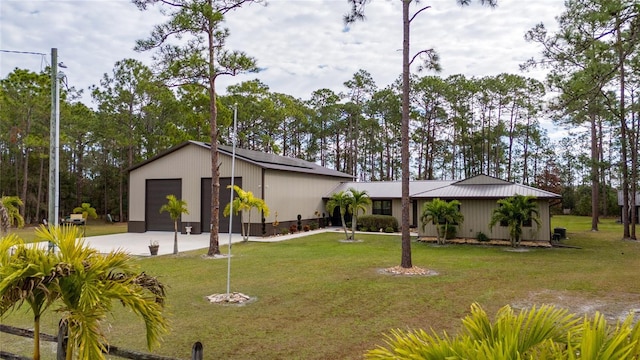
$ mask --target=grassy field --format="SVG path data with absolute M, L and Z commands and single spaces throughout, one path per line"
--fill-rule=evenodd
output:
M 168 313 L 173 329 L 154 353 L 188 359 L 193 342 L 202 341 L 206 359 L 360 359 L 365 351 L 383 342 L 383 334 L 391 329 L 432 328 L 437 331 L 456 332 L 473 302 L 478 302 L 491 314 L 507 303 L 517 308 L 546 303 L 568 308 L 577 313 L 604 312 L 611 320 L 640 307 L 640 282 L 635 281 L 640 262 L 640 243 L 621 240 L 622 228 L 612 220 L 603 220 L 598 233 L 590 232 L 590 218 L 559 216 L 553 218 L 552 227 L 566 227 L 570 238 L 561 242 L 578 248 L 533 249 L 516 253 L 508 248 L 461 245 L 436 246 L 422 243 L 412 243 L 414 265 L 437 271 L 440 275 L 428 277 L 406 277 L 381 274 L 379 270 L 400 264 L 400 240 L 398 236 L 360 235 L 362 243 L 340 243 L 341 233 L 324 233 L 278 243 L 250 243 L 234 245 L 231 272 L 231 289 L 254 297 L 256 301 L 242 306 L 225 306 L 207 303 L 205 296 L 226 291 L 227 261 L 202 258 L 205 250 L 137 260 L 143 270 L 160 278 L 168 287 Z M 144 330 L 141 322 L 130 313 L 119 311 L 110 320 L 107 335 L 113 345 L 144 351 Z M 17 348 L 29 355 L 30 341 L 0 333 L 0 350 L 10 351 Z M 26 307 L 0 319 L 4 323 L 30 327 Z M 43 319 L 43 331 L 53 333 L 58 320 L 57 314 L 50 312 Z
M 86 227 L 86 236 L 95 236 L 127 232 L 127 223 L 110 223 L 100 220 L 90 220 Z M 39 226 L 28 226 L 18 229 L 11 229 L 11 233 L 14 233 L 27 242 L 31 242 L 36 240 L 35 229 Z

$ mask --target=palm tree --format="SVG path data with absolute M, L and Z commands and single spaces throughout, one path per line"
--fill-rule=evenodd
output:
M 269 209 L 265 202 L 262 199 L 255 197 L 251 191 L 245 191 L 235 184 L 233 188 L 237 195 L 232 202 L 226 205 L 222 215 L 229 216 L 231 210 L 231 206 L 233 206 L 233 210 L 236 215 L 241 211 L 248 211 L 248 220 L 246 223 L 246 232 L 243 224 L 242 230 L 244 241 L 247 241 L 250 233 L 251 220 L 251 212 L 254 207 L 259 211 L 262 212 L 264 217 L 269 216 Z M 231 189 L 231 186 L 227 187 Z
M 168 202 L 160 207 L 159 213 L 168 212 L 171 218 L 174 222 L 174 247 L 173 254 L 178 254 L 178 222 L 180 218 L 183 213 L 189 214 L 187 207 L 186 201 L 182 200 L 178 200 L 174 195 L 171 194 L 166 196 Z
M 2 196 L 0 199 L 0 235 L 6 233 L 10 227 L 15 225 L 16 227 L 20 228 L 24 226 L 24 219 L 20 213 L 20 207 L 24 205 L 21 199 L 17 196 Z
M 523 224 L 529 222 L 533 221 L 539 226 L 540 224 L 539 213 L 537 209 L 536 197 L 532 196 L 525 196 L 517 194 L 508 198 L 497 200 L 499 206 L 493 210 L 492 216 L 489 225 L 491 230 L 497 223 L 505 223 L 509 228 L 511 244 L 514 248 L 520 245 Z
M 352 232 L 351 239 L 355 241 L 355 232 L 357 225 L 357 221 L 358 213 L 361 208 L 365 214 L 367 208 L 366 206 L 371 204 L 371 199 L 368 195 L 366 190 L 359 191 L 353 187 L 348 190 L 352 196 L 349 197 L 348 210 L 353 216 L 352 223 Z
M 149 348 L 158 343 L 160 337 L 167 329 L 167 322 L 163 315 L 164 286 L 154 278 L 138 271 L 137 264 L 129 255 L 119 250 L 103 255 L 85 245 L 84 240 L 78 240 L 79 230 L 73 226 L 42 226 L 36 230 L 37 238 L 55 243 L 59 251 L 55 253 L 34 245 L 29 245 L 14 235 L 4 238 L 0 243 L 0 316 L 9 310 L 20 308 L 25 303 L 30 306 L 34 316 L 34 359 L 40 359 L 39 333 L 41 315 L 53 304 L 60 304 L 56 311 L 63 314 L 63 319 L 68 326 L 67 360 L 73 359 L 75 350 L 78 359 L 104 359 L 103 351 L 107 348 L 102 328 L 106 323 L 107 316 L 112 310 L 112 305 L 119 303 L 132 310 L 145 321 L 147 344 Z M 10 252 L 12 246 L 16 251 Z
M 436 198 L 424 204 L 421 218 L 423 231 L 429 222 L 431 222 L 436 225 L 437 244 L 445 245 L 448 231 L 450 225 L 461 223 L 465 219 L 459 209 L 460 203 L 457 199 L 449 202 Z M 440 235 L 440 229 L 443 232 L 442 239 Z
M 77 214 L 77 213 L 81 213 L 84 220 L 83 229 L 83 236 L 86 232 L 86 226 L 88 221 L 88 217 L 90 216 L 95 219 L 98 217 L 97 213 L 95 208 L 91 207 L 91 203 L 82 203 L 80 207 L 78 207 L 74 208 L 73 212 Z
M 0 316 L 9 310 L 20 307 L 24 302 L 31 308 L 34 324 L 34 342 L 33 359 L 40 360 L 40 317 L 49 306 L 59 297 L 59 293 L 53 290 L 56 279 L 69 271 L 68 266 L 58 264 L 55 258 L 34 245 L 28 246 L 13 233 L 0 241 Z
M 160 337 L 168 328 L 168 323 L 163 314 L 163 307 L 165 296 L 164 286 L 155 278 L 140 272 L 134 259 L 124 251 L 117 250 L 104 255 L 86 245 L 83 239 L 78 239 L 78 228 L 71 226 L 57 226 L 48 228 L 41 227 L 35 231 L 39 239 L 55 242 L 59 250 L 56 254 L 42 253 L 57 260 L 56 268 L 60 268 L 53 283 L 52 291 L 62 303 L 56 311 L 63 314 L 63 319 L 68 327 L 68 338 L 66 358 L 70 360 L 74 358 L 74 350 L 79 359 L 104 359 L 103 353 L 107 347 L 102 328 L 106 323 L 107 316 L 112 310 L 114 304 L 121 304 L 143 319 L 145 323 L 147 346 L 150 348 L 158 344 Z
M 346 240 L 348 240 L 348 236 L 345 221 L 345 214 L 349 205 L 349 198 L 350 196 L 348 192 L 340 191 L 341 192 L 334 193 L 331 197 L 327 202 L 326 209 L 329 214 L 333 214 L 336 207 L 338 207 L 340 211 L 342 225 L 345 235 Z

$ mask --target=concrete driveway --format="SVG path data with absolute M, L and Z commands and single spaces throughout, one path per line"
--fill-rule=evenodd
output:
M 156 242 L 160 245 L 158 255 L 173 254 L 174 232 L 150 231 L 143 233 L 125 233 L 88 237 L 84 239 L 88 245 L 102 253 L 107 253 L 116 249 L 121 249 L 135 256 L 150 256 L 149 246 L 151 242 Z M 195 235 L 178 234 L 178 251 L 182 252 L 200 249 L 208 249 L 210 237 L 209 232 Z M 248 241 L 255 242 L 271 242 L 282 241 L 326 231 L 335 231 L 335 229 L 328 228 L 292 234 L 269 237 L 250 237 Z M 228 233 L 224 234 L 220 233 L 218 242 L 221 247 L 228 244 L 231 239 L 231 244 L 243 241 L 241 234 L 232 234 L 230 239 Z

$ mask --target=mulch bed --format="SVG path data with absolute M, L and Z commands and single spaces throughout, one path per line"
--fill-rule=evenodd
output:
M 477 239 L 469 238 L 455 238 L 453 239 L 447 239 L 445 244 L 464 244 L 479 245 L 502 246 L 511 246 L 511 242 L 507 240 L 500 240 L 478 241 Z M 520 247 L 552 248 L 551 242 L 547 241 L 520 241 Z M 416 240 L 419 242 L 430 243 L 437 243 L 437 239 L 434 237 L 420 237 Z

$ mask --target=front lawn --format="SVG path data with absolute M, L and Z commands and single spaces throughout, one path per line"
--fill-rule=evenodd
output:
M 381 274 L 378 270 L 400 264 L 400 236 L 362 234 L 362 243 L 341 243 L 341 232 L 319 234 L 277 243 L 246 243 L 234 245 L 231 267 L 231 289 L 257 298 L 254 302 L 241 306 L 214 305 L 205 302 L 205 296 L 226 291 L 227 260 L 203 259 L 204 250 L 139 260 L 141 268 L 149 274 L 156 275 L 168 286 L 168 308 L 172 329 L 162 346 L 153 353 L 188 359 L 193 342 L 202 341 L 207 359 L 360 359 L 365 351 L 383 343 L 383 334 L 394 328 L 406 329 L 419 328 L 453 332 L 460 328 L 460 319 L 468 313 L 470 304 L 477 301 L 491 314 L 507 303 L 519 308 L 549 302 L 577 312 L 599 310 L 612 319 L 640 305 L 640 283 L 634 280 L 640 264 L 640 243 L 621 240 L 622 228 L 612 220 L 604 220 L 601 233 L 591 233 L 589 219 L 566 216 L 553 217 L 552 227 L 566 227 L 569 239 L 561 243 L 582 248 L 533 249 L 526 252 L 507 251 L 508 247 L 494 247 L 459 245 L 436 246 L 420 243 L 412 243 L 414 265 L 438 271 L 439 275 L 428 277 L 404 277 Z M 114 345 L 144 351 L 144 331 L 141 323 L 126 312 L 117 312 L 107 335 Z M 25 308 L 2 318 L 2 322 L 30 326 Z M 21 341 L 7 334 L 0 334 L 0 350 L 9 350 Z M 58 320 L 55 313 L 49 312 L 42 321 L 45 332 L 53 333 Z M 28 345 L 23 354 L 30 354 Z

